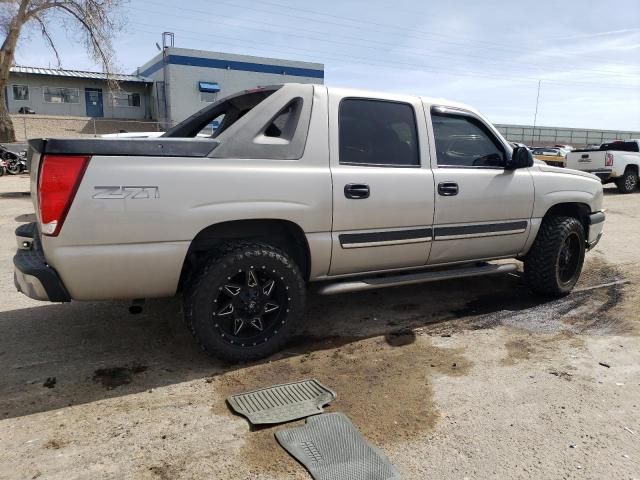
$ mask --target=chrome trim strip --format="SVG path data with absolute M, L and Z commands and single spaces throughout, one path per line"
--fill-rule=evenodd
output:
M 346 249 L 357 248 L 370 247 L 385 246 L 406 244 L 419 243 L 424 243 L 432 241 L 432 237 L 418 237 L 416 238 L 408 239 L 370 242 L 348 243 L 342 244 L 342 248 Z

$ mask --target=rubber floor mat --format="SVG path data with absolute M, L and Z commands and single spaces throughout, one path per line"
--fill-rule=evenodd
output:
M 281 423 L 306 417 L 323 412 L 323 406 L 329 403 L 336 398 L 337 394 L 314 379 L 279 385 L 231 396 L 226 400 L 233 410 L 247 418 L 253 424 L 268 424 Z
M 308 418 L 304 426 L 277 431 L 275 435 L 280 445 L 305 467 L 315 480 L 400 480 L 400 475 L 380 450 L 370 444 L 364 439 L 346 416 L 340 413 L 329 413 Z

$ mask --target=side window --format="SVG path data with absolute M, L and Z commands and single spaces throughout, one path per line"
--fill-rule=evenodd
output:
M 369 166 L 392 166 L 404 167 L 420 165 L 420 160 L 415 116 L 413 107 L 409 104 L 385 101 L 362 99 L 343 99 L 340 105 L 339 114 L 339 160 L 341 164 L 347 164 Z
M 438 166 L 448 167 L 505 167 L 505 154 L 504 149 L 492 133 L 479 121 L 473 118 L 461 115 L 441 114 L 432 112 L 432 117 Z

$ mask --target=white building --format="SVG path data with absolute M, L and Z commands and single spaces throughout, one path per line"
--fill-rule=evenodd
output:
M 10 114 L 33 113 L 43 115 L 119 119 L 143 119 L 160 121 L 163 128 L 179 122 L 217 99 L 246 89 L 288 82 L 307 83 L 323 83 L 324 68 L 323 64 L 169 47 L 165 47 L 161 52 L 138 69 L 135 74 L 117 74 L 113 76 L 120 84 L 120 91 L 110 91 L 106 73 L 33 67 L 13 66 L 11 70 L 5 97 Z
M 137 73 L 142 77 L 151 79 L 154 84 L 150 94 L 154 117 L 161 121 L 177 123 L 215 100 L 246 89 L 288 82 L 305 83 L 324 83 L 324 64 L 196 50 L 171 47 L 166 47 L 162 52 L 139 68 Z

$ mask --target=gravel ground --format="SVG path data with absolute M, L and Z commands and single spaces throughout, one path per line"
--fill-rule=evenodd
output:
M 244 418 L 232 415 L 223 402 L 228 394 L 314 376 L 338 393 L 338 398 L 325 410 L 345 412 L 366 438 L 383 450 L 405 479 L 640 479 L 640 349 L 638 313 L 640 220 L 636 217 L 640 194 L 622 195 L 607 187 L 604 204 L 608 211 L 605 238 L 589 256 L 578 289 L 566 299 L 548 302 L 529 293 L 519 275 L 446 282 L 333 297 L 310 296 L 306 325 L 284 353 L 251 365 L 227 366 L 200 353 L 182 323 L 178 299 L 149 301 L 141 315 L 128 315 L 126 302 L 53 304 L 32 301 L 14 291 L 12 276 L 15 226 L 33 218 L 27 177 L 1 177 L 0 182 L 0 410 L 0 479 L 307 479 L 309 474 L 279 447 L 272 434 L 282 427 L 251 429 Z

